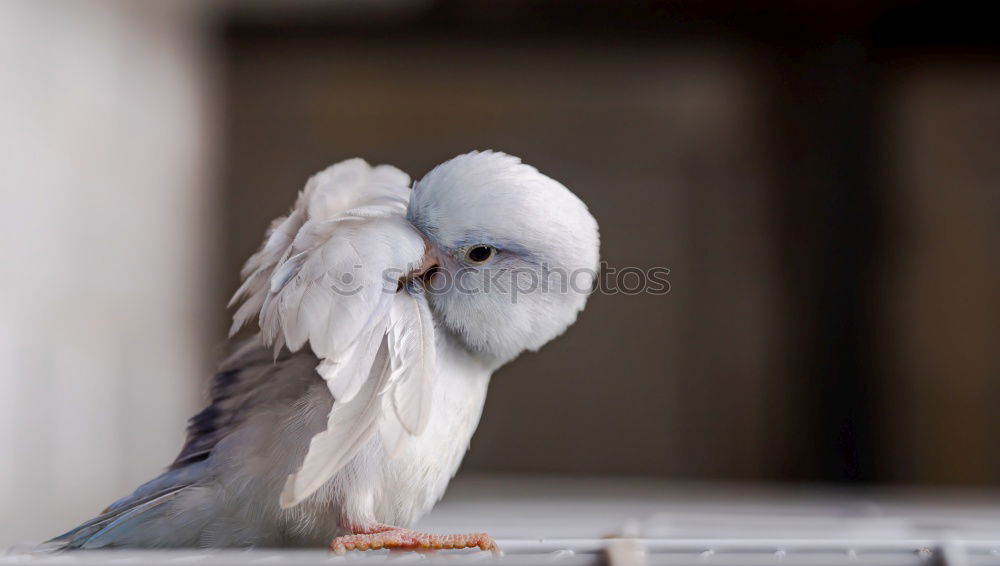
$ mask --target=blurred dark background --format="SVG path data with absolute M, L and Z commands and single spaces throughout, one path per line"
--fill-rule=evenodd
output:
M 526 355 L 497 375 L 464 470 L 633 474 L 731 480 L 988 483 L 1000 481 L 1000 452 L 992 442 L 998 430 L 998 196 L 1000 177 L 1000 74 L 995 27 L 973 5 L 891 2 L 568 2 L 528 0 L 485 4 L 471 1 L 404 2 L 339 9 L 309 3 L 292 12 L 270 4 L 236 14 L 223 28 L 225 83 L 225 292 L 235 288 L 239 264 L 256 246 L 268 221 L 285 210 L 308 174 L 353 155 L 397 165 L 418 178 L 436 163 L 466 150 L 491 148 L 514 153 L 569 186 L 589 205 L 602 226 L 602 255 L 611 266 L 670 267 L 670 295 L 595 296 L 577 326 L 538 354 Z
M 602 227 L 602 256 L 613 267 L 670 268 L 670 294 L 597 294 L 574 327 L 538 353 L 525 355 L 495 375 L 480 428 L 461 472 L 647 476 L 678 480 L 847 483 L 855 485 L 1000 486 L 1000 292 L 1000 36 L 986 4 L 887 2 L 762 2 L 319 0 L 10 2 L 0 4 L 0 209 L 7 214 L 0 230 L 0 503 L 0 543 L 44 538 L 89 516 L 162 468 L 181 446 L 183 420 L 198 409 L 228 323 L 225 301 L 236 288 L 239 267 L 260 242 L 270 219 L 285 213 L 310 174 L 350 156 L 396 165 L 417 179 L 441 161 L 475 148 L 513 153 L 566 185 L 587 203 Z

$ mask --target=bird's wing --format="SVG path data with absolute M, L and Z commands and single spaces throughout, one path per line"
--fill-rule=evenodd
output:
M 294 353 L 284 350 L 276 358 L 254 338 L 241 342 L 221 365 L 211 381 L 209 405 L 189 419 L 186 442 L 167 472 L 181 471 L 208 458 L 219 442 L 237 430 L 258 410 L 265 410 L 277 404 L 286 405 L 296 403 L 313 382 L 316 376 L 310 375 L 309 368 L 316 364 L 316 358 L 307 352 Z
M 389 166 L 371 167 L 359 159 L 337 164 L 311 179 L 289 215 L 274 222 L 261 249 L 249 259 L 243 270 L 244 281 L 232 302 L 243 302 L 234 316 L 233 333 L 256 315 L 265 345 L 297 351 L 307 343 L 320 361 L 316 370 L 325 380 L 335 400 L 328 419 L 327 429 L 313 438 L 301 469 L 289 477 L 281 502 L 284 507 L 301 502 L 335 474 L 379 430 L 393 452 L 409 437 L 425 429 L 430 407 L 434 370 L 434 332 L 429 310 L 421 293 L 411 285 L 401 289 L 399 278 L 422 265 L 425 249 L 424 239 L 404 217 L 409 197 L 408 176 Z
M 310 178 L 290 213 L 273 221 L 259 250 L 247 260 L 241 271 L 243 283 L 230 301 L 230 306 L 242 303 L 234 315 L 230 334 L 234 334 L 251 319 L 260 316 L 263 323 L 264 307 L 275 283 L 281 283 L 281 275 L 288 276 L 305 258 L 300 253 L 323 243 L 324 237 L 334 230 L 337 221 L 349 219 L 358 220 L 367 215 L 404 215 L 409 199 L 409 176 L 398 169 L 387 165 L 372 167 L 360 159 L 351 159 L 336 164 Z

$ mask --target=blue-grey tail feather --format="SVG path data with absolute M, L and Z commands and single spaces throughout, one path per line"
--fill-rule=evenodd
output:
M 101 515 L 46 543 L 46 549 L 65 550 L 121 546 L 149 546 L 198 543 L 185 539 L 181 542 L 164 540 L 163 532 L 171 532 L 169 526 L 162 527 L 159 534 L 152 527 L 144 538 L 142 530 L 179 513 L 199 514 L 204 521 L 212 521 L 203 511 L 169 504 L 185 494 L 185 490 L 204 485 L 211 474 L 211 456 L 218 443 L 240 427 L 258 406 L 270 404 L 292 405 L 314 381 L 322 379 L 311 369 L 319 362 L 308 350 L 293 354 L 284 349 L 275 360 L 271 351 L 260 343 L 259 336 L 245 342 L 224 362 L 213 379 L 209 406 L 190 420 L 187 440 L 178 457 L 164 473 L 139 487 L 134 493 L 111 504 Z M 308 369 L 303 374 L 286 372 L 285 362 Z M 301 374 L 302 379 L 292 379 Z
M 138 490 L 129 501 L 121 500 L 101 515 L 65 533 L 50 540 L 46 544 L 54 550 L 90 549 L 115 546 L 115 538 L 120 537 L 136 526 L 144 522 L 148 514 L 174 498 L 192 484 L 182 484 L 169 487 L 137 497 Z
M 116 501 L 107 507 L 104 513 L 126 509 L 140 503 L 152 495 L 164 492 L 176 487 L 183 487 L 193 484 L 203 477 L 207 466 L 205 461 L 200 461 L 181 468 L 171 469 L 142 485 L 131 494 Z

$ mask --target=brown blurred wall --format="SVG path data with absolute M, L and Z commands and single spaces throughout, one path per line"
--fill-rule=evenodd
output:
M 889 237 L 890 247 L 885 258 L 883 291 L 886 393 L 882 399 L 885 445 L 893 479 L 923 482 L 990 483 L 1000 478 L 1000 456 L 994 446 L 1000 432 L 1000 354 L 1000 150 L 1000 77 L 988 60 L 935 61 L 894 74 L 886 93 L 887 123 L 893 141 L 888 149 L 892 201 L 898 212 Z

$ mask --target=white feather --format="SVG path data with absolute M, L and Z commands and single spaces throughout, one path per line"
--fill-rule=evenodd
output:
M 386 165 L 372 167 L 360 159 L 350 159 L 334 165 L 310 178 L 289 214 L 273 222 L 261 247 L 245 264 L 241 271 L 244 282 L 230 300 L 230 307 L 242 302 L 235 315 L 229 334 L 234 334 L 254 316 L 261 317 L 261 327 L 270 342 L 276 342 L 280 325 L 268 308 L 275 299 L 275 282 L 279 288 L 292 282 L 302 265 L 286 264 L 290 257 L 311 250 L 331 237 L 334 226 L 339 220 L 375 216 L 404 215 L 410 194 L 408 176 L 396 168 Z M 300 348 L 305 339 L 297 335 L 297 325 L 288 325 L 285 338 L 293 350 Z M 304 278 L 299 280 L 296 292 L 301 291 L 307 282 Z M 274 277 L 282 266 L 281 277 Z M 294 335 L 295 340 L 289 339 L 288 333 Z
M 396 290 L 396 279 L 420 265 L 424 252 L 424 240 L 401 216 L 383 216 L 341 222 L 319 243 L 301 255 L 294 256 L 276 269 L 274 284 L 286 281 L 286 285 L 273 285 L 276 291 L 261 309 L 261 324 L 266 339 L 278 326 L 283 332 L 290 349 L 299 349 L 307 339 L 317 357 L 339 360 L 374 317 L 380 317 L 388 306 L 380 299 Z M 283 272 L 285 264 L 290 264 L 291 274 Z M 395 278 L 387 277 L 387 273 L 395 274 Z
M 379 433 L 384 451 L 389 458 L 396 458 L 408 443 L 411 436 L 402 425 L 391 405 L 392 402 L 390 396 L 383 396 L 383 405 L 379 428 Z
M 373 329 L 362 335 L 356 343 L 348 350 L 339 362 L 324 358 L 316 369 L 326 381 L 329 389 L 336 402 L 343 403 L 350 402 L 355 397 L 367 378 L 373 365 L 385 332 L 385 323 L 383 318 L 380 324 L 373 325 Z
M 389 316 L 390 321 L 388 339 L 392 363 L 391 392 L 392 406 L 402 426 L 412 435 L 420 435 L 425 429 L 430 418 L 436 362 L 434 325 L 426 299 L 422 293 L 414 291 L 396 293 Z

